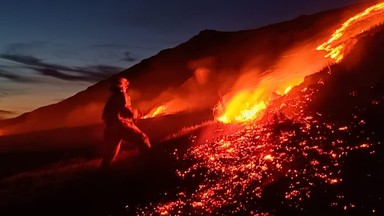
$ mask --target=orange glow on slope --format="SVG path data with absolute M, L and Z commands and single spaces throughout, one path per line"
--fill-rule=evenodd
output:
M 322 50 L 328 52 L 324 57 L 333 59 L 336 63 L 340 62 L 344 56 L 343 52 L 344 52 L 346 42 L 351 42 L 347 41 L 358 34 L 362 33 L 374 26 L 383 23 L 384 19 L 384 15 L 382 14 L 384 11 L 384 1 L 368 8 L 354 16 L 350 18 L 345 22 L 343 23 L 341 27 L 334 32 L 329 40 L 317 47 L 317 50 Z M 357 29 L 353 29 L 356 25 Z M 373 18 L 371 17 L 376 16 Z
M 360 110 L 368 110 L 372 108 L 356 106 L 349 120 L 333 122 L 310 110 L 313 104 L 308 99 L 317 97 L 323 84 L 319 81 L 323 79 L 319 77 L 317 83 L 307 88 L 300 87 L 300 93 L 294 96 L 289 95 L 285 101 L 285 111 L 290 110 L 291 118 L 279 117 L 280 121 L 271 123 L 268 119 L 252 122 L 236 132 L 230 132 L 215 136 L 210 140 L 202 141 L 199 136 L 191 134 L 189 138 L 190 146 L 186 152 L 177 148 L 171 153 L 181 166 L 176 170 L 176 174 L 182 182 L 175 193 L 168 191 L 161 195 L 162 200 L 157 203 L 150 202 L 149 206 L 140 206 L 135 210 L 143 215 L 269 215 L 275 213 L 275 208 L 256 208 L 264 205 L 269 193 L 279 198 L 279 203 L 283 206 L 304 212 L 305 208 L 312 208 L 308 204 L 311 199 L 318 199 L 319 191 L 324 190 L 331 201 L 327 204 L 336 210 L 343 210 L 346 214 L 351 213 L 343 208 L 347 204 L 354 204 L 355 199 L 342 199 L 350 189 L 341 185 L 346 177 L 343 172 L 346 159 L 352 152 L 358 151 L 366 155 L 376 156 L 375 146 L 381 144 L 372 137 L 376 133 L 361 123 L 364 119 L 366 113 Z M 265 111 L 274 113 L 275 108 L 280 107 L 280 103 L 273 103 Z M 223 130 L 229 129 L 232 125 L 226 125 Z M 277 185 L 279 190 L 269 190 Z
M 256 90 L 241 89 L 228 100 L 216 106 L 221 108 L 215 115 L 217 120 L 224 123 L 239 122 L 247 122 L 257 119 L 273 98 L 273 94 L 284 95 L 290 92 L 293 87 L 301 84 L 306 76 L 311 74 L 317 72 L 318 68 L 313 67 L 311 72 L 308 65 L 323 65 L 328 57 L 337 63 L 341 61 L 346 53 L 346 47 L 351 48 L 357 42 L 356 38 L 359 34 L 363 33 L 384 22 L 384 2 L 383 2 L 370 7 L 350 18 L 338 29 L 332 34 L 331 38 L 324 43 L 316 47 L 310 47 L 310 49 L 314 49 L 318 51 L 324 51 L 328 52 L 325 56 L 320 58 L 312 57 L 314 54 L 307 50 L 301 50 L 297 57 L 286 62 L 280 63 L 280 71 L 275 70 L 267 74 L 255 87 Z M 300 57 L 308 59 L 300 59 Z M 307 65 L 303 65 L 304 61 Z M 294 69 L 291 68 L 294 64 Z

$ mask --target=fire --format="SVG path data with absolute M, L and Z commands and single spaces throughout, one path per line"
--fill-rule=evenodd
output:
M 142 117 L 144 119 L 151 118 L 161 115 L 165 114 L 165 110 L 168 108 L 164 105 L 161 105 L 157 107 L 156 108 L 151 110 L 149 113 Z
M 292 109 L 292 116 L 289 120 L 265 125 L 255 121 L 235 132 L 219 136 L 196 145 L 198 137 L 194 135 L 190 137 L 192 145 L 185 154 L 175 149 L 173 155 L 184 163 L 175 171 L 181 180 L 185 180 L 178 189 L 182 191 L 170 196 L 158 203 L 143 207 L 139 206 L 137 211 L 147 215 L 158 213 L 165 215 L 269 215 L 269 211 L 276 213 L 276 208 L 263 207 L 259 208 L 266 200 L 263 194 L 272 194 L 284 209 L 293 208 L 304 213 L 306 207 L 312 208 L 307 202 L 309 198 L 318 196 L 319 191 L 324 190 L 331 199 L 328 204 L 333 208 L 341 208 L 345 211 L 356 206 L 354 197 L 347 199 L 344 191 L 342 167 L 347 155 L 357 150 L 374 155 L 375 151 L 370 148 L 379 143 L 372 142 L 375 131 L 371 131 L 365 126 L 364 113 L 354 114 L 347 120 L 334 123 L 327 121 L 320 113 L 309 110 L 310 98 L 314 98 L 319 95 L 318 91 L 324 83 L 319 80 L 316 85 L 307 88 L 301 87 L 300 94 L 283 102 L 287 109 Z M 242 89 L 227 100 L 221 114 L 217 119 L 224 122 L 255 120 L 267 106 L 280 105 L 271 103 L 273 93 L 280 95 L 288 94 L 293 88 L 303 82 L 303 78 L 280 73 L 274 72 L 258 82 L 255 88 Z M 338 57 L 342 56 L 344 46 L 340 46 L 329 56 Z M 283 189 L 269 191 L 272 183 L 279 183 L 274 185 Z M 185 184 L 193 184 L 193 190 L 185 189 Z M 377 9 L 366 10 L 377 14 Z M 349 142 L 350 137 L 354 137 L 354 142 Z M 343 37 L 342 33 L 338 35 L 339 39 Z M 380 104 L 377 100 L 373 105 Z M 362 108 L 356 106 L 357 111 Z
M 285 88 L 283 92 L 281 92 L 277 91 L 276 93 L 280 95 L 284 95 L 290 92 L 290 91 L 293 87 L 294 86 L 289 86 Z
M 344 56 L 343 51 L 344 53 L 346 43 L 351 41 L 346 41 L 357 35 L 368 30 L 373 26 L 383 23 L 384 17 L 382 14 L 384 10 L 384 1 L 368 8 L 352 17 L 342 24 L 340 28 L 336 30 L 328 40 L 322 44 L 315 49 L 320 50 L 326 51 L 328 53 L 323 57 L 327 58 L 329 57 L 337 63 L 341 61 Z M 346 34 L 351 35 L 344 38 Z M 357 29 L 353 29 L 356 25 Z M 371 18 L 374 17 L 375 19 Z
M 300 59 L 293 59 L 285 65 L 283 65 L 280 73 L 276 71 L 269 73 L 268 77 L 264 77 L 262 81 L 269 80 L 272 82 L 260 82 L 256 87 L 257 89 L 252 91 L 241 89 L 224 104 L 220 104 L 221 109 L 219 113 L 216 113 L 216 119 L 221 122 L 225 123 L 238 122 L 247 122 L 257 119 L 273 98 L 274 93 L 281 96 L 288 94 L 294 86 L 300 85 L 306 76 L 318 71 L 301 72 L 296 75 L 288 75 L 282 73 L 291 73 L 289 64 L 298 63 L 294 61 L 304 61 Z M 347 52 L 347 48 L 352 48 L 357 41 L 355 38 L 360 34 L 384 22 L 384 1 L 368 8 L 345 21 L 331 36 L 327 41 L 313 49 L 319 51 L 327 51 L 323 59 L 311 59 L 311 64 L 321 64 L 325 59 L 330 58 L 336 63 L 341 62 Z M 303 65 L 299 70 L 305 70 Z
M 256 118 L 258 113 L 265 109 L 267 104 L 260 98 L 263 94 L 263 90 L 260 88 L 252 92 L 244 90 L 236 94 L 228 104 L 227 104 L 225 113 L 217 118 L 220 121 L 224 123 L 230 123 L 234 118 L 237 122 L 241 122 L 253 120 Z
M 219 121 L 224 123 L 241 122 L 247 122 L 252 121 L 258 119 L 269 104 L 272 99 L 277 95 L 284 95 L 291 91 L 293 87 L 301 83 L 303 78 L 297 79 L 294 77 L 288 77 L 289 82 L 284 83 L 275 85 L 275 83 L 281 83 L 282 78 L 280 77 L 285 74 L 273 74 L 269 77 L 265 78 L 260 81 L 254 90 L 247 89 L 245 90 L 241 90 L 232 97 L 219 112 L 216 118 Z

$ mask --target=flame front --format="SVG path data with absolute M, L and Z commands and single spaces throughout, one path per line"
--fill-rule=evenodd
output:
M 384 2 L 372 6 L 352 17 L 342 24 L 342 26 L 333 33 L 330 39 L 325 42 L 317 47 L 316 49 L 326 51 L 327 53 L 324 57 L 333 59 L 336 63 L 340 62 L 344 57 L 345 44 L 351 41 L 350 39 L 358 34 L 362 33 L 376 25 L 383 23 L 384 17 L 382 14 L 384 9 Z M 345 36 L 346 34 L 351 35 L 346 37 Z M 357 30 L 352 28 L 357 27 Z
M 299 58 L 295 58 L 284 65 L 280 65 L 281 68 L 270 73 L 262 79 L 273 81 L 271 82 L 261 82 L 256 86 L 256 90 L 247 90 L 241 89 L 229 99 L 226 103 L 217 105 L 218 107 L 222 107 L 215 117 L 218 121 L 225 123 L 238 122 L 247 122 L 257 119 L 273 98 L 273 94 L 284 95 L 290 92 L 293 87 L 302 83 L 304 77 L 317 72 L 320 68 L 310 71 L 303 66 L 299 69 L 303 72 L 292 71 L 289 67 L 293 64 L 300 65 L 304 60 Z M 347 47 L 352 48 L 357 41 L 356 37 L 361 34 L 384 22 L 384 1 L 368 8 L 345 21 L 331 36 L 328 40 L 315 48 L 313 47 L 309 50 L 322 51 L 326 51 L 326 56 L 319 58 L 312 58 L 306 61 L 308 65 L 321 65 L 326 59 L 331 58 L 335 63 L 339 63 L 347 52 Z M 311 51 L 307 51 L 306 55 L 312 55 Z M 293 75 L 282 74 L 288 73 Z

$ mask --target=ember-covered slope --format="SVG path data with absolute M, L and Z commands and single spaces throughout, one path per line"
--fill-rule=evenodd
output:
M 170 193 L 166 192 L 157 202 L 149 201 L 147 205 L 140 205 L 135 209 L 137 214 L 194 215 L 360 215 L 383 214 L 384 179 L 383 170 L 384 140 L 382 126 L 384 119 L 384 69 L 381 58 L 384 54 L 384 25 L 363 36 L 343 62 L 331 66 L 316 74 L 309 76 L 303 83 L 288 94 L 277 99 L 268 107 L 262 119 L 245 125 L 237 130 L 215 137 L 207 141 L 198 142 L 199 136 L 191 136 L 192 143 L 197 142 L 185 151 L 180 151 L 171 140 L 170 144 L 176 148 L 172 153 L 179 163 L 175 171 L 180 180 L 179 185 L 173 187 Z M 228 126 L 221 126 L 222 130 L 226 130 Z
M 315 40 L 322 36 L 331 34 L 329 28 L 338 24 L 344 19 L 345 15 L 359 10 L 366 5 L 357 5 L 357 6 L 330 11 L 308 16 L 302 16 L 290 21 L 264 27 L 259 29 L 234 32 L 203 31 L 185 43 L 171 49 L 163 50 L 158 54 L 118 74 L 129 78 L 132 82 L 132 95 L 135 105 L 143 111 L 147 111 L 154 107 L 173 100 L 177 101 L 170 113 L 195 109 L 209 108 L 218 101 L 217 91 L 225 91 L 231 86 L 231 82 L 238 76 L 239 71 L 246 67 L 255 67 L 263 71 L 272 65 L 284 51 L 307 40 Z M 22 133 L 24 132 L 57 128 L 81 126 L 100 123 L 100 115 L 102 107 L 109 93 L 107 87 L 110 79 L 102 81 L 75 95 L 59 103 L 43 107 L 15 118 L 0 121 L 0 129 L 2 134 Z M 205 74 L 203 83 L 198 80 L 197 69 L 203 69 L 210 74 Z

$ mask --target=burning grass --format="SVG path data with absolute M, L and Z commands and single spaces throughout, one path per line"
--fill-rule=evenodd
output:
M 280 97 L 270 103 L 259 120 L 243 124 L 232 132 L 225 131 L 234 124 L 218 126 L 224 131 L 208 140 L 200 139 L 198 135 L 191 135 L 184 145 L 192 146 L 185 151 L 175 150 L 171 152 L 179 164 L 175 172 L 180 180 L 177 190 L 169 193 L 162 193 L 160 201 L 136 208 L 136 215 L 281 215 L 292 214 L 296 215 L 347 214 L 365 215 L 382 211 L 380 202 L 383 198 L 381 182 L 384 178 L 381 171 L 384 167 L 381 157 L 383 153 L 381 129 L 384 113 L 383 79 L 380 70 L 373 69 L 362 74 L 367 65 L 363 64 L 353 72 L 339 73 L 346 65 L 334 65 L 307 79 L 305 83 L 292 89 L 290 93 Z M 355 76 L 377 77 L 377 79 L 351 79 Z M 365 47 L 367 43 L 359 45 Z
M 293 87 L 299 85 L 304 81 L 304 77 L 315 73 L 327 64 L 339 63 L 354 47 L 358 41 L 360 36 L 383 24 L 384 20 L 384 1 L 373 5 L 358 13 L 349 18 L 339 26 L 329 38 L 325 38 L 322 44 L 314 44 L 307 42 L 287 52 L 287 56 L 293 55 L 295 58 L 284 58 L 277 63 L 270 69 L 262 73 L 262 76 L 257 76 L 251 70 L 250 75 L 245 74 L 239 78 L 238 82 L 242 79 L 247 80 L 237 83 L 241 87 L 234 92 L 224 96 L 226 100 L 219 103 L 217 107 L 216 119 L 224 123 L 239 122 L 245 122 L 257 120 L 275 97 L 275 95 L 284 95 L 290 92 Z M 319 55 L 320 52 L 326 54 L 323 56 Z M 248 86 L 251 81 L 252 87 Z
M 380 202 L 383 198 L 382 188 L 378 185 L 384 178 L 380 171 L 384 166 L 381 159 L 383 138 L 379 135 L 384 107 L 383 81 L 380 70 L 362 63 L 352 74 L 338 74 L 330 69 L 343 70 L 347 65 L 334 65 L 319 73 L 311 76 L 312 80 L 288 90 L 273 100 L 263 94 L 263 90 L 272 86 L 257 85 L 257 89 L 246 95 L 244 91 L 238 91 L 227 104 L 219 104 L 224 112 L 216 118 L 223 122 L 244 122 L 238 131 L 219 134 L 204 142 L 196 136 L 190 136 L 191 143 L 196 143 L 185 152 L 176 150 L 172 153 L 182 166 L 178 167 L 176 174 L 181 180 L 177 193 L 165 195 L 161 202 L 136 209 L 136 215 L 256 215 L 305 214 L 309 215 L 330 214 L 367 214 L 380 212 Z M 345 22 L 326 43 L 317 48 L 327 51 L 326 58 L 331 57 L 335 63 L 339 63 L 347 52 L 341 52 L 339 48 L 352 40 L 352 47 L 358 46 L 353 56 L 367 44 L 359 44 L 356 39 L 358 35 L 381 23 L 384 3 L 379 3 L 352 17 Z M 373 79 L 351 79 L 351 76 L 371 76 L 379 79 Z M 360 174 L 354 174 L 354 166 L 362 169 Z M 362 158 L 366 161 L 353 161 Z M 372 70 L 361 74 L 368 68 Z M 366 57 L 372 64 L 372 58 Z M 237 116 L 247 116 L 244 119 Z M 364 185 L 371 183 L 375 186 Z
M 177 194 L 171 194 L 162 202 L 152 206 L 138 209 L 137 214 L 149 215 L 154 214 L 169 215 L 259 215 L 280 214 L 286 210 L 299 214 L 313 214 L 317 210 L 330 213 L 349 213 L 355 209 L 371 212 L 375 211 L 374 207 L 370 208 L 350 200 L 343 185 L 345 175 L 343 171 L 346 160 L 350 155 L 357 151 L 368 156 L 374 156 L 380 141 L 372 139 L 377 131 L 370 131 L 366 128 L 365 121 L 357 113 L 347 121 L 335 122 L 319 113 L 308 111 L 307 106 L 323 84 L 319 81 L 316 85 L 299 90 L 289 98 L 282 98 L 285 107 L 278 112 L 271 106 L 262 120 L 244 125 L 244 128 L 236 132 L 219 136 L 212 140 L 189 148 L 185 154 L 176 150 L 172 153 L 183 166 L 176 170 L 176 174 L 182 181 Z M 316 208 L 310 200 L 319 199 L 320 194 L 325 198 Z M 372 105 L 384 104 L 384 98 Z M 198 137 L 192 138 L 190 142 L 194 143 Z M 281 113 L 289 113 L 289 118 Z

